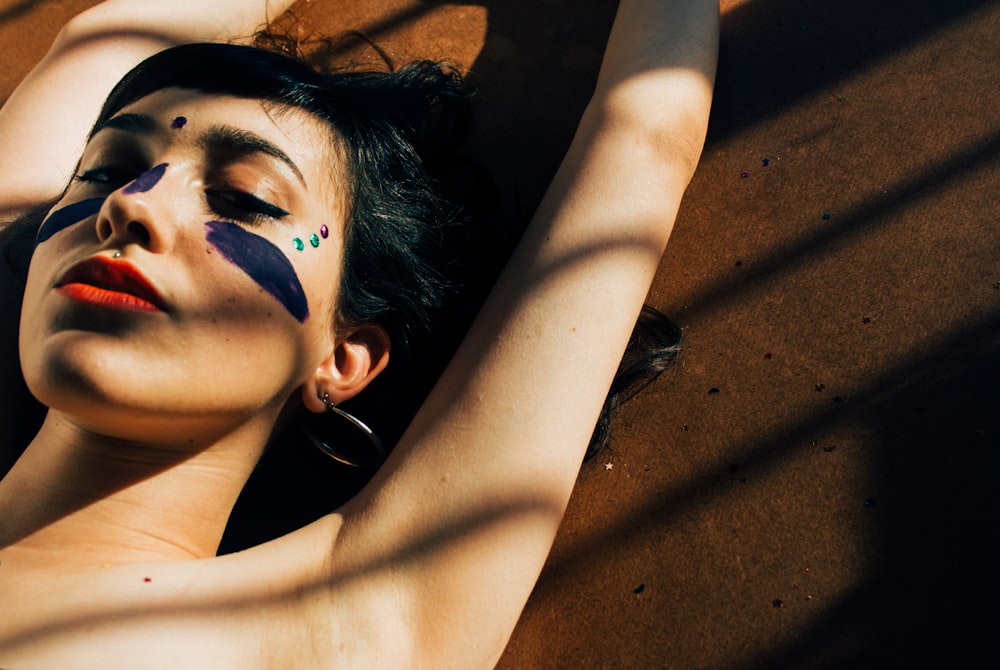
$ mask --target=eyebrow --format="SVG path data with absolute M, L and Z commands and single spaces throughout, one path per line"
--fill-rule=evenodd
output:
M 291 158 L 282 150 L 262 137 L 248 130 L 222 125 L 214 125 L 199 139 L 199 143 L 204 149 L 242 154 L 262 153 L 283 162 L 295 175 L 305 188 L 306 183 L 301 171 Z M 166 131 L 152 116 L 134 113 L 122 113 L 107 120 L 96 127 L 90 137 L 105 129 L 113 129 L 144 137 L 148 137 Z
M 146 115 L 131 113 L 124 113 L 115 116 L 107 120 L 95 127 L 90 137 L 92 138 L 101 131 L 107 128 L 119 130 L 144 137 L 153 135 L 160 131 L 159 125 L 153 117 Z
M 218 125 L 211 127 L 208 131 L 198 142 L 210 150 L 218 150 L 244 154 L 262 153 L 270 156 L 280 161 L 290 168 L 304 187 L 307 185 L 300 170 L 294 162 L 284 151 L 258 135 L 249 131 L 229 126 Z

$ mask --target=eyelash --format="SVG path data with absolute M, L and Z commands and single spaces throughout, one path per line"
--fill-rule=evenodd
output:
M 223 218 L 236 222 L 255 225 L 271 220 L 280 220 L 290 213 L 245 191 L 217 189 L 206 189 L 205 194 L 209 205 L 214 212 Z M 74 177 L 75 182 L 101 186 L 109 192 L 130 183 L 139 174 L 135 170 L 105 166 L 89 169 Z
M 210 206 L 219 215 L 232 220 L 249 224 L 258 224 L 270 220 L 280 220 L 290 213 L 247 192 L 232 190 L 207 189 L 205 193 Z
M 74 180 L 81 183 L 96 184 L 107 186 L 115 185 L 116 188 L 124 185 L 133 179 L 136 173 L 131 169 L 111 167 L 98 167 L 83 171 L 81 174 L 75 176 Z

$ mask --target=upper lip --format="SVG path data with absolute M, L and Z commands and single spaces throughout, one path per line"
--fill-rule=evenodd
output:
M 166 311 L 166 303 L 146 277 L 128 261 L 111 259 L 103 256 L 96 256 L 74 265 L 56 282 L 56 288 L 73 283 L 82 283 L 113 291 L 130 294 L 149 302 L 162 311 Z

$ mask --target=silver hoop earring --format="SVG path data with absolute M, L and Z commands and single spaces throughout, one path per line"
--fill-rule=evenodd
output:
M 304 420 L 302 423 L 302 429 L 306 436 L 318 449 L 331 458 L 338 462 L 349 466 L 366 468 L 379 466 L 385 457 L 385 448 L 382 442 L 374 433 L 368 425 L 353 415 L 339 408 L 329 400 L 328 394 L 324 393 L 321 399 L 331 414 L 341 417 L 360 430 L 364 435 L 367 441 L 373 449 L 373 454 L 348 453 L 349 451 L 332 446 L 328 441 L 320 438 L 313 429 L 308 426 Z

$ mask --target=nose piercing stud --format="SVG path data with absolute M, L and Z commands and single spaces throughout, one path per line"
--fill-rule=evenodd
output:
M 122 255 L 120 251 L 115 251 L 112 257 L 115 258 L 120 258 Z

